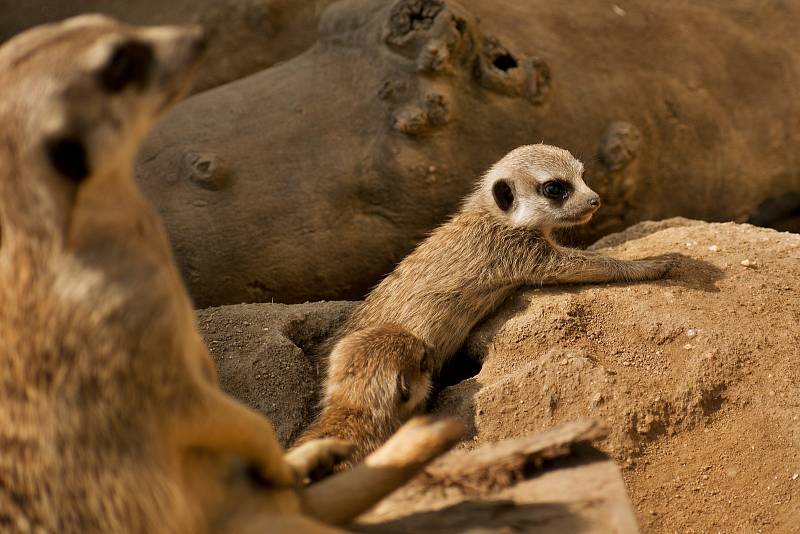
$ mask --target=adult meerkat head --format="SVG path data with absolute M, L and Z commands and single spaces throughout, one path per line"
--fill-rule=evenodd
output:
M 54 24 L 40 26 L 19 35 L 0 47 L 0 122 L 5 123 L 6 132 L 0 131 L 16 160 L 17 171 L 33 177 L 50 192 L 60 189 L 67 196 L 95 176 L 102 176 L 121 166 L 131 167 L 136 150 L 154 123 L 185 92 L 205 45 L 202 29 L 195 27 L 135 27 L 125 25 L 105 16 L 85 15 Z
M 482 182 L 479 194 L 491 199 L 488 203 L 494 213 L 507 220 L 515 227 L 549 228 L 574 226 L 588 222 L 601 203 L 599 195 L 587 186 L 583 179 L 583 165 L 567 151 L 553 146 L 540 144 L 520 147 L 510 152 L 488 171 Z

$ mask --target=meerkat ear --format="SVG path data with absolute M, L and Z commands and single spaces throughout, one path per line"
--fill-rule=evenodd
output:
M 512 206 L 515 199 L 514 190 L 512 186 L 508 181 L 502 179 L 495 182 L 492 187 L 492 194 L 496 204 L 504 212 L 508 211 Z
M 428 350 L 425 350 L 421 359 L 420 360 L 420 373 L 424 374 L 429 372 L 430 368 L 430 355 Z
M 411 379 L 406 371 L 403 371 L 398 374 L 397 379 L 397 387 L 400 399 L 404 403 L 410 400 L 411 395 L 410 392 L 410 383 Z
M 61 175 L 76 183 L 80 183 L 90 175 L 90 171 L 87 153 L 83 142 L 68 136 L 57 136 L 45 140 L 45 150 L 48 160 L 53 168 Z

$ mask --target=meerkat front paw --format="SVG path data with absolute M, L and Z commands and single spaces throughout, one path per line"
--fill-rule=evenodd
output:
M 637 268 L 641 270 L 642 279 L 648 279 L 652 280 L 659 279 L 666 277 L 678 263 L 678 258 L 673 255 L 663 255 L 657 257 L 638 260 L 635 261 Z
M 354 446 L 351 442 L 334 438 L 322 438 L 309 441 L 288 452 L 284 456 L 285 461 L 290 465 L 296 474 L 298 483 L 302 485 L 309 482 L 315 482 L 332 473 L 335 465 L 347 459 L 354 450 Z

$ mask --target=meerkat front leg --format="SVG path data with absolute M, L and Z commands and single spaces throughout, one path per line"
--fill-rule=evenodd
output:
M 637 260 L 625 260 L 611 257 L 597 252 L 564 248 L 559 248 L 555 253 L 551 266 L 541 279 L 544 284 L 575 283 L 630 282 L 662 279 L 674 267 L 676 260 L 669 256 Z
M 175 443 L 184 448 L 193 448 L 237 455 L 247 461 L 252 461 L 259 469 L 263 477 L 276 487 L 294 487 L 299 481 L 290 465 L 284 459 L 284 452 L 277 439 L 271 423 L 262 415 L 239 403 L 221 391 L 201 383 L 202 397 L 193 413 L 171 422 L 169 429 Z

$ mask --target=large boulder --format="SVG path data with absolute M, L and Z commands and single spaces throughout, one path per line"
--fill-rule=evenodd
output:
M 133 24 L 168 24 L 199 23 L 208 31 L 210 39 L 208 56 L 193 88 L 197 92 L 240 78 L 297 55 L 315 42 L 317 25 L 321 11 L 334 0 L 71 0 L 26 0 L 22 2 L 11 0 L 0 0 L 0 43 L 17 33 L 33 26 L 85 13 L 104 13 Z
M 153 135 L 141 154 L 137 174 L 142 187 L 163 215 L 190 291 L 200 306 L 247 301 L 302 302 L 306 300 L 359 298 L 455 208 L 481 172 L 514 146 L 541 141 L 565 147 L 586 162 L 588 183 L 604 197 L 605 206 L 580 238 L 595 238 L 643 219 L 681 215 L 714 220 L 746 220 L 752 213 L 768 222 L 759 209 L 763 201 L 800 188 L 796 157 L 800 144 L 800 102 L 787 96 L 800 90 L 800 34 L 790 22 L 800 17 L 800 5 L 785 2 L 756 8 L 731 4 L 711 6 L 650 0 L 626 7 L 595 2 L 487 0 L 343 0 L 329 7 L 321 17 L 318 43 L 306 53 L 252 76 L 193 97 L 178 107 Z
M 800 235 L 729 223 L 712 224 L 682 219 L 638 224 L 624 232 L 606 237 L 593 247 L 627 259 L 680 251 L 684 257 L 669 279 L 650 283 L 583 285 L 525 289 L 510 298 L 497 312 L 477 327 L 441 378 L 445 385 L 433 402 L 432 412 L 460 417 L 472 431 L 461 448 L 472 449 L 484 444 L 536 433 L 588 415 L 606 421 L 610 433 L 599 447 L 624 467 L 624 474 L 641 526 L 648 532 L 792 530 L 796 525 L 796 497 L 800 482 L 800 296 Z M 303 346 L 311 338 L 309 353 L 315 353 L 326 332 L 332 332 L 353 309 L 342 304 L 288 306 L 265 304 L 219 308 L 225 310 L 247 309 L 251 327 L 232 321 L 217 324 L 225 334 L 215 353 L 227 346 L 222 384 L 248 378 L 252 393 L 241 398 L 256 406 L 293 402 L 301 388 L 291 379 L 282 387 L 274 377 L 285 376 L 282 357 L 273 358 L 288 342 L 270 337 L 275 311 L 312 317 L 314 321 L 296 320 L 288 331 L 283 318 L 273 324 Z M 298 433 L 313 414 L 313 399 L 303 409 L 265 410 L 279 428 L 292 428 L 282 436 Z M 315 373 L 308 370 L 303 398 L 313 398 Z M 261 366 L 256 377 L 251 364 L 252 351 L 258 351 Z

